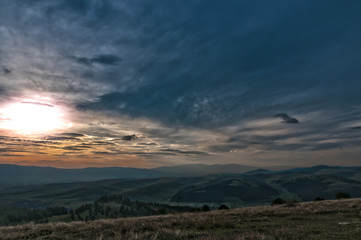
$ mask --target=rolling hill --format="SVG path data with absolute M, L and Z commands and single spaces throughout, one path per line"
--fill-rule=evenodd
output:
M 0 189 L 0 205 L 9 205 L 23 207 L 29 207 L 64 206 L 76 206 L 85 202 L 90 202 L 103 195 L 112 194 L 121 194 L 135 200 L 149 202 L 156 202 L 174 204 L 181 203 L 187 205 L 198 206 L 202 204 L 218 205 L 223 202 L 231 206 L 239 206 L 261 204 L 267 204 L 277 197 L 290 198 L 302 201 L 311 201 L 318 197 L 328 199 L 334 199 L 337 192 L 345 192 L 350 193 L 352 197 L 361 197 L 360 167 L 340 167 L 318 166 L 317 167 L 280 171 L 254 170 L 241 174 L 231 173 L 217 174 L 188 177 L 168 177 L 139 179 L 131 178 L 126 179 L 120 178 L 89 182 L 55 183 L 49 184 L 8 186 Z

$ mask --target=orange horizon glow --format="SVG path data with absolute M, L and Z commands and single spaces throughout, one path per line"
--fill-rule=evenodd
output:
M 57 159 L 56 157 L 50 155 L 32 154 L 25 154 L 17 156 L 12 156 L 4 157 L 0 160 L 0 164 L 9 164 L 25 166 L 52 167 L 66 169 L 79 169 L 93 167 L 97 168 L 108 167 L 121 167 L 144 168 L 150 168 L 159 167 L 165 165 L 157 164 L 153 163 L 145 159 L 142 159 L 135 156 L 129 155 L 125 156 L 121 158 L 106 158 L 106 156 L 102 156 L 100 162 L 98 157 L 91 156 L 86 158 L 75 156 L 70 156 L 62 158 Z

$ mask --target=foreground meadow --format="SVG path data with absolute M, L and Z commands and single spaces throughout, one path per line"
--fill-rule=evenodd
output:
M 30 224 L 0 228 L 0 239 L 82 239 L 86 240 L 125 239 L 231 239 L 326 239 L 361 239 L 361 199 L 345 199 L 314 202 L 310 202 L 272 206 L 249 207 L 227 210 L 221 210 L 199 213 L 191 213 L 146 217 L 105 220 L 86 222 L 57 223 L 47 224 Z

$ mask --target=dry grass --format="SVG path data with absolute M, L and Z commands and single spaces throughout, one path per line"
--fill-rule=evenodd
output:
M 183 214 L 110 220 L 102 220 L 90 222 L 84 222 L 41 224 L 37 225 L 29 224 L 11 227 L 0 227 L 0 239 L 84 239 L 88 240 L 123 239 L 200 239 L 204 240 L 235 239 L 328 239 L 361 239 L 361 199 L 349 199 L 347 200 L 338 200 L 317 202 L 299 203 L 294 206 L 266 206 L 242 208 L 229 210 L 215 211 L 204 213 L 189 213 Z

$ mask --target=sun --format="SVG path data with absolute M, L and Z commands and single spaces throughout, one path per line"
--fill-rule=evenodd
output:
M 29 134 L 34 133 L 42 133 L 51 131 L 60 128 L 65 124 L 63 120 L 63 115 L 60 108 L 55 105 L 49 104 L 51 103 L 33 101 L 24 101 L 10 104 L 0 110 L 0 128 L 5 129 L 12 130 L 21 133 Z

